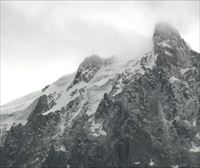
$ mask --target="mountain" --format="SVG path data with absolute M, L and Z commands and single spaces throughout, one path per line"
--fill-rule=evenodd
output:
M 174 167 L 199 167 L 200 161 L 200 54 L 194 51 L 184 40 L 176 29 L 166 23 L 159 23 L 155 25 L 153 37 L 153 47 L 151 51 L 137 59 L 125 60 L 123 61 L 114 57 L 107 59 L 103 59 L 96 55 L 89 56 L 81 63 L 76 73 L 70 75 L 64 76 L 52 84 L 45 87 L 40 93 L 33 97 L 26 107 L 20 109 L 24 122 L 18 121 L 9 129 L 2 131 L 0 147 L 1 157 L 0 159 L 1 167 L 60 167 L 64 168 L 79 167 Z M 19 111 L 14 105 L 10 113 L 7 109 L 6 114 L 13 115 Z M 7 120 L 3 118 L 4 125 L 11 116 L 7 116 Z M 26 103 L 26 99 L 21 99 L 20 104 Z M 8 105 L 12 107 L 12 103 Z

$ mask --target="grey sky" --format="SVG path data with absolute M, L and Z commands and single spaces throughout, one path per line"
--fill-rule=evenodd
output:
M 23 1 L 15 1 L 11 2 L 1 1 L 1 103 L 4 103 L 34 91 L 42 88 L 46 85 L 53 82 L 61 76 L 75 71 L 80 63 L 85 57 L 93 54 L 97 54 L 102 57 L 108 57 L 114 55 L 118 55 L 124 57 L 136 57 L 151 48 L 151 37 L 153 32 L 154 24 L 159 21 L 167 21 L 178 29 L 183 38 L 197 51 L 199 51 L 199 1 L 167 1 L 163 2 L 155 1 L 138 2 L 136 1 L 130 2 L 110 1 L 106 2 L 100 1 L 94 2 L 90 1 L 70 2 L 59 1 L 55 2 L 51 1 L 47 2 L 31 1 L 27 2 Z

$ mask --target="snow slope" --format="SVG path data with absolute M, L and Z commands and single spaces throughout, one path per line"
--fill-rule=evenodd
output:
M 17 99 L 6 104 L 1 106 L 0 116 L 0 130 L 9 130 L 13 124 L 18 124 L 20 123 L 24 125 L 26 123 L 29 116 L 34 109 L 37 104 L 39 97 L 43 94 L 53 94 L 56 92 L 58 92 L 58 94 L 61 94 L 65 87 L 66 88 L 67 87 L 70 81 L 73 77 L 73 73 L 72 75 L 65 75 L 60 78 L 55 82 L 49 85 L 47 88 L 40 91 L 37 91 Z
M 14 112 L 21 111 L 25 110 L 31 103 L 41 95 L 41 91 L 37 91 L 32 93 L 17 99 L 6 104 L 1 106 L 0 109 L 1 107 L 1 114 L 13 114 Z
M 9 130 L 13 124 L 17 124 L 22 123 L 20 124 L 25 124 L 30 114 L 33 110 L 37 103 L 38 99 L 41 94 L 41 91 L 37 91 L 15 100 L 4 105 L 0 107 L 0 130 Z

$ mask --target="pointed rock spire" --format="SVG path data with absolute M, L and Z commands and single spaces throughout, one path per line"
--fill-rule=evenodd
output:
M 166 23 L 162 22 L 155 24 L 155 28 L 153 36 L 154 53 L 158 55 L 161 59 L 162 56 L 162 58 L 161 62 L 167 62 L 174 65 L 179 66 L 187 67 L 190 63 L 190 49 L 183 39 L 181 37 L 178 31 L 170 25 Z
M 103 61 L 100 57 L 96 55 L 92 55 L 92 56 L 85 58 L 85 59 L 80 65 L 77 72 L 73 82 L 72 84 L 74 85 L 80 82 L 80 81 L 89 82 L 93 77 L 96 73 L 101 67 L 103 63 Z

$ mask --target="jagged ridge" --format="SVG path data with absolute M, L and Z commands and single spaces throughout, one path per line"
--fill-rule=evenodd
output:
M 199 130 L 200 124 L 200 88 L 200 55 L 189 48 L 181 37 L 177 30 L 165 23 L 160 23 L 155 26 L 153 38 L 154 47 L 152 52 L 145 54 L 141 60 L 130 60 L 126 64 L 108 60 L 105 61 L 95 55 L 86 59 L 79 67 L 77 73 L 70 76 L 66 82 L 56 83 L 46 88 L 41 96 L 35 109 L 32 113 L 27 124 L 23 125 L 13 126 L 8 133 L 2 147 L 0 148 L 2 155 L 1 162 L 2 166 L 41 167 L 133 167 L 170 167 L 174 166 L 187 167 L 198 167 L 199 163 L 200 149 L 199 144 L 200 134 Z

